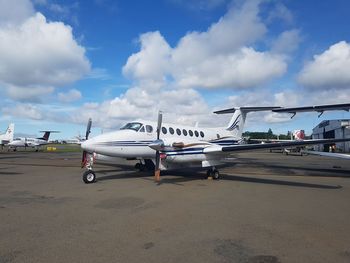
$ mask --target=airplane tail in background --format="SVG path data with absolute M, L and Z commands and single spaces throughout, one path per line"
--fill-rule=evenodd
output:
M 301 141 L 305 139 L 305 131 L 303 130 L 295 130 L 293 133 L 294 139 L 297 140 Z
M 12 142 L 14 137 L 14 123 L 10 123 L 4 135 L 5 135 L 4 138 L 4 139 L 10 141 L 8 142 Z
M 13 141 L 14 135 L 14 124 L 12 123 L 10 123 L 7 129 L 4 134 L 0 134 L 0 144 L 3 148 L 3 145 L 7 144 Z
M 44 132 L 44 133 L 43 137 L 37 139 L 41 139 L 47 141 L 48 141 L 51 133 L 56 133 L 59 131 L 41 131 L 39 132 Z
M 266 111 L 270 111 L 274 109 L 281 108 L 279 107 L 236 107 L 234 108 L 217 111 L 213 113 L 220 114 L 224 114 L 233 113 L 233 115 L 226 129 L 227 130 L 233 133 L 231 135 L 237 138 L 241 138 L 242 136 L 243 131 L 246 118 L 248 112 Z

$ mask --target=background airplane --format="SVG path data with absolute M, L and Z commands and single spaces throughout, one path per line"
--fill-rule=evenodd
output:
M 232 117 L 227 127 L 207 128 L 203 128 L 166 123 L 162 123 L 162 112 L 159 113 L 157 123 L 148 121 L 131 122 L 122 127 L 121 130 L 107 133 L 88 139 L 91 126 L 91 120 L 89 120 L 88 127 L 86 133 L 86 140 L 81 146 L 83 150 L 82 166 L 88 169 L 83 175 L 83 181 L 86 183 L 93 183 L 96 179 L 96 175 L 92 169 L 95 155 L 99 155 L 129 159 L 140 160 L 136 167 L 142 170 L 155 170 L 155 180 L 159 182 L 160 174 L 160 170 L 166 170 L 184 168 L 202 168 L 207 169 L 207 176 L 215 179 L 219 179 L 219 172 L 216 167 L 224 163 L 226 157 L 235 152 L 262 149 L 266 149 L 338 142 L 346 141 L 350 141 L 350 139 L 336 139 L 302 140 L 283 142 L 279 142 L 260 144 L 246 144 L 242 135 L 247 113 L 259 111 L 269 111 L 281 107 L 239 107 L 214 112 L 217 114 L 224 114 L 233 113 Z
M 28 137 L 22 137 L 14 138 L 12 142 L 7 145 L 15 151 L 16 151 L 18 147 L 22 147 L 26 148 L 27 147 L 31 147 L 35 148 L 36 151 L 38 151 L 40 146 L 48 144 L 49 137 L 51 133 L 56 133 L 59 131 L 39 131 L 44 133 L 43 137 L 36 138 Z
M 0 144 L 3 149 L 3 146 L 8 144 L 12 142 L 13 140 L 14 134 L 14 130 L 15 126 L 14 123 L 10 123 L 4 134 L 0 134 Z

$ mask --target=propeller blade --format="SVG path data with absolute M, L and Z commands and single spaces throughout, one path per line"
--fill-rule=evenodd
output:
M 162 111 L 159 111 L 158 116 L 157 132 L 157 140 L 159 140 L 160 136 L 161 127 L 162 123 Z
M 158 182 L 160 181 L 160 154 L 159 150 L 156 150 L 155 163 L 155 181 Z M 162 123 L 162 113 L 160 110 L 158 113 L 157 134 L 157 139 L 159 142 L 160 138 L 160 135 Z
M 91 131 L 92 121 L 92 120 L 93 119 L 89 118 L 86 131 L 85 139 L 87 140 Z
M 156 156 L 155 160 L 156 164 L 155 165 L 155 181 L 158 182 L 160 181 L 160 167 L 159 169 L 160 163 L 160 155 L 159 151 L 156 151 Z
M 92 121 L 92 120 L 90 117 L 87 124 L 87 127 L 86 132 L 85 139 L 88 140 L 89 135 L 91 131 Z M 87 162 L 87 152 L 84 150 L 82 154 L 81 168 L 84 168 Z

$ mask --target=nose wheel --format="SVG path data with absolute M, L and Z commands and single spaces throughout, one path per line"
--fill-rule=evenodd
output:
M 88 170 L 84 172 L 83 177 L 83 181 L 87 184 L 94 183 L 96 180 L 96 176 L 94 171 L 92 170 Z

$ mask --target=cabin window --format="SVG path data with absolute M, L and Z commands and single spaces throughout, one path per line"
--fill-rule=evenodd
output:
M 150 125 L 146 125 L 146 129 L 147 133 L 152 133 L 153 129 L 154 128 Z
M 174 130 L 171 126 L 169 129 L 170 134 L 174 134 Z
M 203 139 L 204 138 L 204 134 L 203 131 L 200 131 L 200 135 Z
M 145 127 L 143 125 L 139 131 L 140 132 L 145 132 Z
M 199 135 L 198 131 L 196 131 L 194 132 L 196 137 L 199 137 Z
M 162 127 L 162 132 L 163 134 L 167 134 L 167 129 L 164 127 Z
M 183 129 L 182 131 L 184 136 L 187 136 L 187 130 Z
M 192 138 L 193 134 L 193 131 L 191 130 L 189 130 L 189 134 Z
M 177 134 L 180 135 L 181 135 L 181 130 L 177 128 L 176 131 Z

